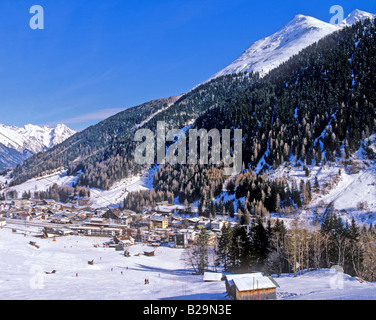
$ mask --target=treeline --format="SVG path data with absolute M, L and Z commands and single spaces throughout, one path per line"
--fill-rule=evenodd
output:
M 368 229 L 364 227 L 360 229 L 353 219 L 351 223 L 345 223 L 329 206 L 320 226 L 313 229 L 300 223 L 297 219 L 293 220 L 288 229 L 283 221 L 278 219 L 272 224 L 268 219 L 266 223 L 260 218 L 252 221 L 248 229 L 240 224 L 233 227 L 227 224 L 223 226 L 221 234 L 215 246 L 211 248 L 213 265 L 226 272 L 243 273 L 258 270 L 270 274 L 292 273 L 296 276 L 304 272 L 337 266 L 342 268 L 344 272 L 353 276 L 358 276 L 368 281 L 376 281 L 376 248 L 374 244 L 376 240 L 376 231 L 371 225 Z M 210 246 L 209 242 L 208 231 L 203 229 L 196 243 L 187 251 L 185 259 L 188 263 L 194 263 L 200 274 L 208 270 Z M 205 253 L 199 248 L 206 248 Z

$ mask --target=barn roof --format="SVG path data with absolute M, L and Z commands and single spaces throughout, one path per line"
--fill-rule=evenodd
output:
M 250 291 L 264 289 L 274 289 L 278 286 L 277 285 L 267 277 L 263 276 L 255 276 L 257 277 L 251 276 L 246 276 L 242 277 L 239 277 L 232 280 L 239 292 L 240 291 Z
M 227 282 L 237 278 L 252 277 L 263 277 L 263 274 L 260 272 L 254 272 L 256 273 L 252 273 L 236 274 L 232 274 L 226 275 Z
M 205 272 L 204 275 L 203 280 L 206 281 L 221 281 L 222 277 L 222 273 L 209 272 Z

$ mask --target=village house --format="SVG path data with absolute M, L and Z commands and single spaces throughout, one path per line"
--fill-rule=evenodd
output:
M 179 230 L 180 233 L 184 233 L 186 236 L 188 243 L 190 243 L 194 242 L 197 238 L 198 234 L 199 236 L 199 231 L 195 230 L 193 226 L 189 227 L 188 228 Z
M 113 208 L 109 209 L 103 214 L 99 217 L 109 220 L 107 221 L 112 221 L 116 222 L 120 221 L 122 214 L 121 210 L 117 208 Z
M 12 204 L 16 207 L 20 209 L 25 209 L 23 208 L 27 207 L 31 206 L 32 202 L 31 200 L 21 199 L 14 199 L 13 201 L 12 199 Z
M 162 216 L 158 216 L 154 215 L 155 216 L 151 216 L 150 221 L 150 229 L 158 228 L 162 228 L 163 229 L 168 228 L 168 219 Z
M 49 219 L 51 223 L 63 224 L 67 224 L 72 223 L 73 214 L 71 213 L 61 212 L 59 213 L 55 213 L 52 215 L 51 215 Z M 49 214 L 53 213 L 50 209 L 48 212 Z
M 121 211 L 120 209 L 115 208 L 113 209 L 109 209 L 104 213 L 101 216 L 101 218 L 105 218 L 110 222 L 111 222 L 128 226 L 130 226 L 130 225 L 132 221 L 132 216 L 136 214 L 134 211 L 129 210 L 125 210 Z
M 187 226 L 185 227 L 191 226 L 195 227 L 200 220 L 200 218 L 198 217 L 194 217 L 190 218 L 186 218 L 182 221 L 184 221 L 183 224 Z
M 128 235 L 123 235 L 121 236 L 116 236 L 114 239 L 115 242 L 118 243 L 122 244 L 124 246 L 129 246 L 134 244 L 135 243 L 135 239 L 132 236 Z
M 217 241 L 217 234 L 214 232 L 210 230 L 208 230 L 208 241 L 209 245 L 215 245 Z
M 171 215 L 174 213 L 181 212 L 185 209 L 184 206 L 178 205 L 169 204 L 167 201 L 163 201 L 165 202 L 160 202 L 152 209 L 156 212 L 165 215 Z
M 32 210 L 31 213 L 31 218 L 34 220 L 41 220 L 45 218 L 45 216 L 44 216 L 42 211 Z
M 150 226 L 150 217 L 144 214 L 136 214 L 131 216 L 132 222 L 131 221 L 131 226 L 135 228 L 141 228 L 145 227 L 149 228 Z
M 0 205 L 0 211 L 2 212 L 10 210 L 11 204 L 12 206 L 11 202 L 1 202 Z
M 29 221 L 31 220 L 30 215 L 30 213 L 25 211 L 18 210 L 14 212 L 13 211 L 13 215 L 12 218 L 15 219 L 20 220 Z
M 76 201 L 71 203 L 75 203 L 79 206 L 86 206 L 90 204 L 91 200 L 90 198 L 86 197 L 76 197 L 78 198 L 74 200 Z
M 58 210 L 58 205 L 55 200 L 51 199 L 46 199 L 44 200 L 43 200 L 42 204 L 46 206 L 50 209 L 56 210 L 57 208 Z
M 186 233 L 176 232 L 175 232 L 171 234 L 170 233 L 168 243 L 169 241 L 170 246 L 184 248 L 188 245 L 188 241 Z
M 161 240 L 161 236 L 158 234 L 151 231 L 143 230 L 140 231 L 141 242 L 145 243 L 149 243 L 160 242 Z

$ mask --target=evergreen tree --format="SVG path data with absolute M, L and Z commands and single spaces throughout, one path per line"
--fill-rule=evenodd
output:
M 233 232 L 232 227 L 228 224 L 224 224 L 221 230 L 221 235 L 218 240 L 216 254 L 217 254 L 216 265 L 219 266 L 223 266 L 225 272 L 226 272 L 230 271 L 231 261 L 231 252 L 233 237 Z

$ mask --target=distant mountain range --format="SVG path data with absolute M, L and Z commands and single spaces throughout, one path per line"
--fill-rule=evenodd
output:
M 323 38 L 328 35 L 345 27 L 350 26 L 359 21 L 363 21 L 368 18 L 374 19 L 376 15 L 356 9 L 352 12 L 338 25 L 330 24 L 309 16 L 305 16 L 300 14 L 295 16 L 291 21 L 278 31 L 272 35 L 263 39 L 257 41 L 250 46 L 239 58 L 207 80 L 208 81 L 218 77 L 230 74 L 242 72 L 258 72 L 262 77 L 271 70 L 277 67 L 294 55 L 299 53 L 303 49 Z
M 36 153 L 45 151 L 61 143 L 72 135 L 77 133 L 63 124 L 59 124 L 54 128 L 46 126 L 41 127 L 39 126 L 29 124 L 22 127 L 0 125 L 0 168 L 1 170 L 12 167 L 23 162 L 26 159 Z

